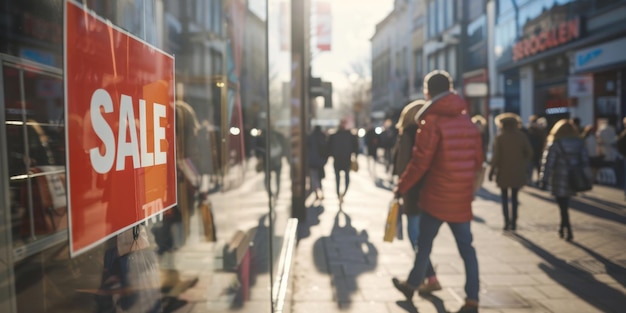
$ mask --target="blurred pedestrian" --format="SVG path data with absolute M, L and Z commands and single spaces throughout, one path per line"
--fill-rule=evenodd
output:
M 283 158 L 287 158 L 288 152 L 287 142 L 285 136 L 276 129 L 272 121 L 270 121 L 268 130 L 262 131 L 257 142 L 257 157 L 263 165 L 261 169 L 265 170 L 265 184 L 266 190 L 271 197 L 273 196 L 277 198 L 279 194 L 282 168 L 282 164 Z M 274 176 L 275 184 L 275 189 L 272 188 L 272 176 Z M 266 166 L 270 166 L 267 169 Z
M 477 114 L 477 115 L 472 116 L 471 120 L 480 132 L 482 140 L 483 154 L 487 155 L 489 140 L 489 132 L 487 126 L 487 122 L 485 118 L 481 115 Z
M 391 119 L 387 119 L 384 123 L 384 128 L 382 132 L 379 136 L 380 140 L 380 147 L 383 148 L 384 152 L 385 169 L 386 173 L 389 173 L 393 162 L 392 153 L 396 141 L 397 135 L 397 131 L 394 126 Z
M 376 132 L 376 128 L 371 126 L 367 131 L 365 137 L 365 141 L 367 148 L 368 164 L 368 168 L 370 168 L 370 161 L 373 161 L 373 165 L 375 166 L 377 159 L 377 151 L 379 144 L 379 136 Z
M 471 206 L 474 197 L 475 185 L 475 176 L 482 171 L 483 157 L 481 136 L 467 114 L 467 103 L 454 92 L 450 75 L 446 71 L 435 70 L 425 77 L 424 93 L 430 101 L 417 114 L 415 118 L 419 126 L 411 158 L 400 178 L 395 193 L 397 197 L 404 195 L 417 183 L 423 179 L 423 186 L 420 191 L 418 205 L 423 211 L 420 221 L 420 230 L 417 253 L 411 270 L 406 281 L 401 281 L 396 278 L 391 279 L 394 285 L 409 301 L 418 287 L 424 281 L 434 239 L 442 223 L 446 222 L 452 231 L 465 266 L 466 281 L 465 285 L 466 299 L 459 312 L 463 313 L 478 312 L 479 273 L 476 252 L 472 244 L 473 238 L 470 225 L 473 216 Z
M 595 133 L 595 127 L 592 125 L 586 125 L 581 135 L 584 142 L 585 148 L 589 157 L 590 166 L 592 170 L 592 177 L 595 179 L 597 171 L 603 166 L 603 157 L 599 154 L 598 149 L 598 144 L 597 139 Z
M 560 210 L 560 224 L 558 232 L 559 236 L 569 241 L 573 240 L 573 235 L 568 212 L 570 199 L 576 192 L 570 187 L 569 180 L 569 169 L 572 164 L 584 168 L 589 168 L 589 159 L 582 139 L 579 135 L 575 125 L 566 119 L 561 119 L 552 128 L 548 137 L 548 145 L 544 153 L 544 157 L 542 166 L 541 185 L 543 189 L 549 189 L 555 198 Z
M 497 184 L 501 191 L 501 197 L 502 209 L 504 220 L 504 230 L 516 230 L 516 223 L 518 215 L 518 191 L 527 183 L 527 170 L 533 155 L 533 150 L 527 136 L 520 129 L 522 124 L 519 115 L 512 113 L 504 113 L 496 116 L 496 123 L 501 130 L 499 134 L 495 139 L 492 147 L 493 155 L 491 164 L 491 168 L 488 177 L 491 182 L 495 176 Z M 509 189 L 511 197 L 511 214 L 509 214 L 509 203 L 508 199 Z
M 410 161 L 418 127 L 415 117 L 418 111 L 425 105 L 426 101 L 420 99 L 412 102 L 405 106 L 401 113 L 396 127 L 398 131 L 398 137 L 395 151 L 394 174 L 401 175 Z M 417 249 L 417 241 L 419 237 L 421 210 L 418 205 L 419 193 L 422 185 L 418 182 L 413 185 L 402 197 L 402 206 L 403 212 L 407 217 L 407 233 L 411 246 L 414 251 Z M 427 282 L 421 284 L 418 288 L 419 293 L 429 293 L 442 289 L 438 281 L 433 267 L 429 258 L 426 273 Z
M 329 153 L 333 158 L 333 163 L 336 181 L 336 190 L 338 198 L 342 202 L 349 186 L 351 165 L 352 160 L 355 159 L 358 152 L 358 142 L 357 138 L 347 127 L 347 121 L 342 119 L 336 132 L 329 137 Z M 342 192 L 340 186 L 341 180 L 341 172 L 344 172 L 344 187 Z
M 321 200 L 324 198 L 322 189 L 321 180 L 325 177 L 324 172 L 324 167 L 327 161 L 328 155 L 327 139 L 325 134 L 322 132 L 321 127 L 317 124 L 307 138 L 308 162 L 311 192 L 315 192 L 316 200 Z
M 531 115 L 528 120 L 527 133 L 533 152 L 531 163 L 529 167 L 528 180 L 532 185 L 533 179 L 533 171 L 537 171 L 536 172 L 538 180 L 540 174 L 541 168 L 541 162 L 543 153 L 545 146 L 547 135 L 547 131 L 545 126 L 540 122 L 540 118 L 536 115 Z
M 618 157 L 617 152 L 614 146 L 617 139 L 617 133 L 615 127 L 615 117 L 611 117 L 606 120 L 601 122 L 596 134 L 598 143 L 599 150 L 599 154 L 603 156 L 603 161 L 607 163 L 614 163 L 617 157 Z

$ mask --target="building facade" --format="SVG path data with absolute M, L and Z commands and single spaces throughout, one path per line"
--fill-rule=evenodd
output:
M 371 39 L 372 49 L 372 98 L 371 117 L 375 124 L 380 124 L 385 118 L 397 118 L 401 109 L 410 101 L 413 61 L 413 42 L 414 34 L 412 33 L 416 0 L 396 0 L 392 11 L 380 22 L 376 26 L 375 32 Z
M 461 26 L 465 34 L 462 38 L 461 53 L 459 57 L 464 59 L 459 61 L 461 61 L 463 74 L 463 94 L 468 103 L 470 115 L 480 115 L 484 117 L 488 117 L 488 99 L 489 89 L 488 84 L 490 79 L 488 71 L 488 36 L 486 6 L 487 1 L 483 0 L 465 2 L 465 14 L 463 14 Z
M 447 71 L 452 76 L 454 85 L 457 90 L 461 90 L 462 74 L 459 61 L 461 37 L 462 33 L 461 21 L 462 11 L 461 6 L 466 1 L 442 0 L 430 0 L 426 2 L 426 41 L 424 45 L 424 57 L 426 61 L 426 73 L 436 69 L 442 69 Z
M 626 10 L 626 1 L 517 1 L 504 0 L 495 2 L 494 62 L 499 78 L 499 91 L 501 95 L 503 110 L 519 113 L 525 121 L 532 114 L 546 117 L 550 126 L 560 118 L 579 118 L 582 125 L 597 125 L 608 122 L 620 127 L 617 123 L 624 115 L 624 69 L 625 57 L 618 56 L 626 35 L 626 26 L 620 21 Z
M 375 34 L 372 38 L 373 98 L 373 114 L 383 115 L 379 112 L 396 112 L 412 100 L 423 97 L 423 78 L 429 72 L 436 69 L 443 69 L 451 74 L 456 90 L 467 99 L 471 114 L 488 115 L 488 101 L 487 30 L 486 1 L 430 0 L 415 0 L 411 1 L 396 1 L 392 12 L 377 25 Z M 384 116 L 394 118 L 398 115 L 391 113 Z

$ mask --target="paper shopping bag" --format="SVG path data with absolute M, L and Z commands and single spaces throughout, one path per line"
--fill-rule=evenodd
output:
M 208 242 L 215 242 L 217 238 L 216 237 L 216 231 L 211 202 L 207 200 L 208 201 L 203 201 L 200 205 L 200 209 L 202 214 L 202 218 L 205 240 Z
M 392 242 L 397 233 L 397 226 L 399 211 L 399 204 L 397 199 L 393 199 L 390 204 L 387 217 L 385 226 L 384 241 L 387 242 Z
M 351 171 L 356 172 L 358 172 L 359 168 L 359 166 L 358 162 L 354 157 L 351 161 Z

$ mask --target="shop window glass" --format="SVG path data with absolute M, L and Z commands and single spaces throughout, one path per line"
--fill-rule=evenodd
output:
M 456 79 L 457 67 L 457 57 L 456 48 L 454 47 L 449 47 L 446 52 L 446 56 L 442 51 L 441 56 L 445 56 L 447 59 L 447 67 L 446 69 L 454 80 Z
M 428 3 L 428 11 L 429 13 L 427 17 L 428 21 L 428 33 L 431 38 L 435 36 L 438 32 L 439 31 L 437 27 L 437 16 L 436 3 L 434 0 Z
M 618 0 L 596 0 L 596 8 L 598 9 L 602 9 L 613 6 L 614 5 L 624 1 Z
M 468 5 L 467 12 L 467 17 L 469 20 L 473 20 L 480 16 L 480 15 L 484 13 L 485 9 L 485 1 L 483 0 L 479 0 L 475 1 L 471 1 L 466 4 Z
M 486 39 L 486 18 L 487 17 L 483 16 L 478 18 L 474 21 L 470 22 L 467 28 L 467 37 L 468 35 L 467 42 L 470 47 Z
M 445 51 L 439 51 L 437 54 L 437 67 L 438 69 L 442 69 L 448 71 L 450 74 L 450 69 L 448 65 L 450 65 L 446 63 L 446 55 Z
M 445 3 L 445 10 L 446 28 L 448 28 L 451 26 L 455 23 L 454 17 L 455 9 L 454 11 L 455 5 L 455 1 L 453 0 L 446 0 Z
M 513 5 L 512 1 L 515 1 L 513 0 L 498 0 L 497 5 L 497 11 L 500 15 L 501 14 L 513 9 L 514 8 Z
M 435 54 L 432 54 L 428 55 L 428 72 L 435 70 L 437 66 L 436 61 L 436 56 Z
M 437 12 L 437 34 L 445 29 L 447 25 L 445 25 L 446 21 L 445 16 L 446 16 L 445 7 L 445 1 L 447 0 L 436 0 L 437 2 L 436 10 Z
M 2 110 L 5 116 L 2 158 L 9 172 L 0 184 L 2 196 L 9 199 L 10 224 L 2 235 L 11 236 L 14 261 L 10 266 L 13 279 L 7 283 L 16 293 L 9 301 L 21 312 L 110 312 L 115 310 L 181 312 L 195 311 L 232 312 L 248 307 L 257 312 L 270 312 L 272 303 L 269 286 L 276 281 L 269 273 L 275 272 L 290 211 L 290 165 L 286 156 L 290 153 L 291 133 L 288 101 L 283 98 L 285 82 L 290 80 L 290 60 L 280 48 L 279 41 L 290 35 L 278 21 L 290 17 L 278 13 L 278 0 L 224 1 L 187 0 L 183 1 L 114 1 L 94 0 L 77 2 L 115 27 L 175 57 L 176 83 L 176 150 L 177 157 L 193 164 L 201 179 L 201 185 L 193 186 L 181 169 L 172 182 L 177 186 L 178 206 L 93 245 L 82 254 L 71 258 L 69 254 L 66 177 L 66 125 L 83 123 L 83 119 L 64 116 L 63 45 L 63 1 L 7 1 L 4 7 L 16 24 L 0 24 L 4 40 L 0 44 Z M 106 180 L 85 169 L 85 185 L 73 186 L 71 192 L 92 199 L 93 203 L 103 203 Z M 282 142 L 281 171 L 271 173 L 271 187 L 267 189 L 263 155 L 277 140 Z M 106 228 L 109 217 L 92 211 L 78 218 L 94 229 Z M 96 145 L 80 133 L 71 133 L 67 140 L 88 150 Z M 93 73 L 80 73 L 86 79 L 94 79 Z M 279 137 L 273 136 L 267 126 L 277 130 Z M 278 61 L 269 68 L 267 58 Z M 115 204 L 124 207 L 127 203 L 120 201 Z
M 419 50 L 420 51 L 414 51 L 413 61 L 414 63 L 414 78 L 413 80 L 414 84 L 413 88 L 419 92 L 420 92 L 423 87 L 423 79 L 424 75 L 423 64 L 423 51 Z

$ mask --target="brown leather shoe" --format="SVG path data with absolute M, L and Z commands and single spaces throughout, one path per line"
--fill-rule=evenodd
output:
M 409 285 L 404 281 L 399 281 L 396 277 L 392 278 L 392 282 L 395 288 L 404 294 L 404 295 L 408 301 L 411 301 L 414 293 L 416 289 Z
M 434 281 L 436 282 L 429 283 L 425 283 L 419 286 L 417 291 L 418 291 L 419 294 L 431 294 L 432 292 L 442 290 L 442 288 L 438 281 Z
M 478 313 L 478 307 L 479 306 L 468 304 L 467 303 L 461 307 L 457 313 Z

